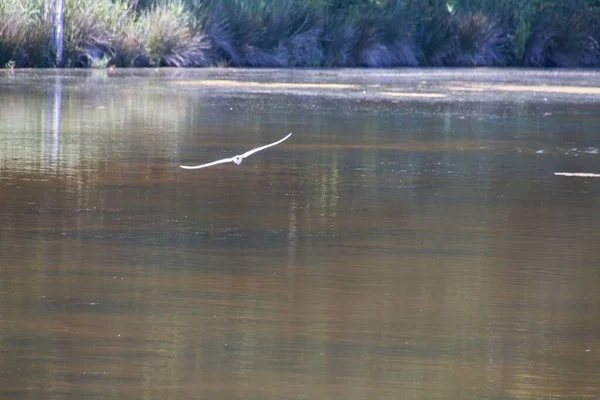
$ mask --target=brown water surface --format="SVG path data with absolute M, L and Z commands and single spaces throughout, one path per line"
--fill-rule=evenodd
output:
M 595 399 L 600 397 L 600 179 L 556 176 L 554 172 L 600 172 L 600 98 L 593 90 L 556 92 L 557 86 L 600 87 L 600 73 L 519 73 L 494 70 L 303 71 L 235 70 L 137 71 L 0 71 L 0 399 Z M 285 136 L 294 133 L 286 142 L 245 159 L 241 165 L 225 164 L 195 171 L 180 170 L 178 164 L 200 164 L 235 155 Z M 390 96 L 385 93 L 432 93 L 440 96 Z M 487 86 L 498 93 L 455 89 Z M 531 91 L 531 85 L 545 85 L 554 91 Z

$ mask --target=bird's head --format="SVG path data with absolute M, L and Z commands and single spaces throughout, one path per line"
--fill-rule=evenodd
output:
M 240 165 L 241 164 L 243 159 L 242 158 L 242 157 L 238 155 L 233 157 L 233 161 L 236 165 Z

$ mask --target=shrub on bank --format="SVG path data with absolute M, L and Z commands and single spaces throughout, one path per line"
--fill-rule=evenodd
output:
M 395 0 L 65 0 L 63 65 L 69 67 L 145 67 L 152 66 L 197 67 L 215 65 L 253 67 L 336 67 L 457 66 L 504 66 L 511 65 L 571 67 L 600 65 L 600 7 L 591 0 L 575 0 L 567 5 L 556 0 Z M 51 46 L 53 19 L 47 8 L 49 0 L 5 0 L 0 3 L 0 65 L 33 66 L 38 67 L 53 66 L 56 59 Z
M 29 10 L 18 0 L 6 0 L 0 7 L 0 57 L 3 59 L 11 59 L 15 57 L 19 49 L 23 47 L 26 41 L 28 32 L 30 28 L 32 18 L 29 14 Z
M 50 35 L 50 26 L 44 23 L 43 15 L 44 11 L 43 0 L 4 0 L 0 5 L 0 61 L 3 66 L 7 63 L 20 67 L 24 67 L 31 66 L 36 58 L 40 58 L 40 54 L 47 53 L 48 47 L 45 41 Z
M 559 15 L 554 11 L 549 11 L 542 14 L 536 22 L 526 47 L 522 65 L 536 67 L 592 67 L 600 65 L 600 20 L 584 13 L 574 12 L 566 16 Z
M 298 66 L 316 66 L 322 64 L 322 56 L 319 40 L 322 34 L 322 25 L 313 11 L 308 5 L 292 0 L 286 0 L 267 2 L 259 0 L 238 1 L 234 0 L 213 1 L 202 29 L 210 40 L 214 60 L 219 64 L 243 67 L 275 67 Z
M 379 19 L 369 15 L 359 15 L 352 18 L 338 19 L 334 18 L 328 19 L 325 24 L 321 41 L 323 56 L 323 65 L 329 67 L 381 67 L 418 66 L 421 54 L 413 38 L 413 25 L 408 21 L 404 21 L 399 15 L 397 19 L 389 17 Z
M 116 40 L 122 33 L 129 20 L 129 9 L 125 0 L 65 0 L 64 27 L 64 66 L 76 67 L 106 66 L 114 56 Z
M 356 48 L 358 66 L 377 67 L 418 66 L 422 57 L 414 39 L 414 23 L 398 9 L 390 14 L 384 15 L 375 15 L 368 18 L 363 18 L 358 22 L 357 49 Z
M 162 1 L 154 5 L 151 9 L 143 11 L 137 20 L 131 27 L 125 39 L 133 40 L 134 46 L 127 51 L 135 57 L 131 61 L 138 60 L 138 65 L 142 64 L 140 60 L 148 60 L 150 65 L 176 67 L 201 67 L 211 65 L 212 61 L 209 56 L 210 46 L 205 36 L 195 30 L 195 22 L 192 16 L 185 8 L 181 0 L 173 0 L 168 2 Z
M 497 18 L 489 17 L 480 12 L 474 13 L 461 13 L 457 15 L 449 15 L 445 18 L 439 18 L 436 22 L 438 26 L 431 29 L 437 31 L 435 37 L 429 40 L 433 49 L 430 50 L 428 60 L 431 65 L 438 66 L 463 66 L 467 67 L 480 66 L 505 66 L 513 64 L 516 57 L 515 41 L 509 31 L 507 25 Z

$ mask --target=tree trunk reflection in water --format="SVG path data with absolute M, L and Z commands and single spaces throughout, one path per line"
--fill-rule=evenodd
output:
M 36 72 L 21 82 L 0 77 L 0 147 L 0 234 L 3 250 L 0 254 L 0 397 L 87 398 L 116 397 L 153 398 L 344 398 L 476 399 L 591 398 L 598 397 L 599 368 L 598 221 L 596 210 L 600 179 L 554 176 L 557 171 L 598 171 L 597 128 L 600 122 L 596 104 L 554 97 L 545 102 L 534 94 L 519 94 L 520 103 L 500 94 L 501 102 L 450 91 L 441 100 L 377 100 L 346 87 L 344 94 L 262 93 L 259 89 L 211 88 L 175 83 L 173 79 L 229 78 L 226 71 L 187 71 L 185 76 L 156 77 L 149 72 L 74 72 L 60 78 Z M 179 163 L 223 158 L 280 138 L 282 133 L 295 132 L 288 141 L 247 159 L 241 166 L 221 165 L 198 171 L 181 171 Z M 266 72 L 285 82 L 333 79 L 326 74 L 295 71 L 285 79 Z M 265 79 L 263 72 L 235 71 L 249 81 Z M 407 79 L 403 72 L 389 72 L 397 80 Z

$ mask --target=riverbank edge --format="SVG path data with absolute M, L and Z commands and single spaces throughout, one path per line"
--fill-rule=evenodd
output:
M 294 67 L 361 67 L 374 68 L 434 66 L 441 67 L 600 67 L 600 12 L 592 8 L 564 10 L 556 7 L 524 10 L 520 19 L 502 9 L 492 10 L 474 7 L 409 7 L 403 2 L 386 2 L 357 10 L 349 7 L 333 11 L 318 1 L 269 0 L 186 2 L 182 0 L 164 0 L 144 9 L 136 9 L 123 0 L 66 0 L 62 24 L 62 53 L 56 54 L 56 10 L 33 0 L 7 0 L 0 12 L 0 65 L 10 68 L 74 67 L 78 68 L 169 67 L 207 67 L 211 66 L 271 68 Z

